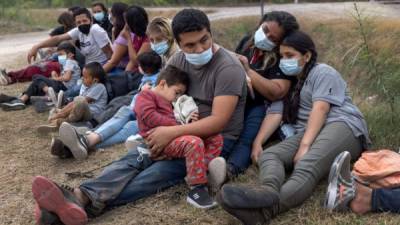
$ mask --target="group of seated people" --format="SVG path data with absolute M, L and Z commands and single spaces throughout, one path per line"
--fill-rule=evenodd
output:
M 22 70 L 10 72 L 1 71 L 0 80 L 2 85 L 31 80 L 29 87 L 18 97 L 0 94 L 2 110 L 23 110 L 28 104 L 51 107 L 48 123 L 37 128 L 42 133 L 58 131 L 60 136 L 51 140 L 51 154 L 63 158 L 86 159 L 91 151 L 125 142 L 129 153 L 106 167 L 98 177 L 83 182 L 77 187 L 63 186 L 43 176 L 33 178 L 32 190 L 35 201 L 35 219 L 38 224 L 57 224 L 78 225 L 87 223 L 89 217 L 98 216 L 111 208 L 133 202 L 185 181 L 189 187 L 187 202 L 197 208 L 208 209 L 218 205 L 245 224 L 267 224 L 277 215 L 300 205 L 310 197 L 318 183 L 330 173 L 328 189 L 324 205 L 328 210 L 345 210 L 349 207 L 358 213 L 387 210 L 396 211 L 396 207 L 383 200 L 391 193 L 374 191 L 356 181 L 350 173 L 350 159 L 355 161 L 370 144 L 367 126 L 362 114 L 348 95 L 346 83 L 338 71 L 326 64 L 318 62 L 318 54 L 314 42 L 308 34 L 302 32 L 295 17 L 285 11 L 272 11 L 264 15 L 254 32 L 241 40 L 234 53 L 214 42 L 209 20 L 203 11 L 195 9 L 183 9 L 176 14 L 172 21 L 163 17 L 155 17 L 149 22 L 147 12 L 141 6 L 128 6 L 123 3 L 113 3 L 110 14 L 102 3 L 94 3 L 91 12 L 87 8 L 74 7 L 59 17 L 61 27 L 52 32 L 51 37 L 32 47 L 28 54 L 28 62 L 35 58 L 40 49 L 48 47 L 49 51 L 41 51 L 42 60 Z M 260 185 L 230 183 L 253 163 L 259 166 Z M 269 147 L 263 148 L 268 141 Z

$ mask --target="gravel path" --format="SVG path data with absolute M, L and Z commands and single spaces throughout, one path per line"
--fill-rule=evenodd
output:
M 17 68 L 25 64 L 25 56 L 28 50 L 35 44 L 47 37 L 48 32 L 36 32 L 32 33 L 26 33 L 0 36 L 0 67 L 5 68 Z M 321 19 L 321 20 L 328 19 L 349 17 L 353 9 L 353 3 L 348 2 L 346 3 L 323 3 L 295 4 L 265 5 L 265 11 L 280 10 L 284 10 L 292 13 L 296 15 L 305 15 Z M 248 7 L 206 8 L 215 12 L 209 14 L 210 20 L 214 20 L 232 18 L 244 16 L 260 15 L 260 8 L 256 6 L 250 6 Z M 360 7 L 366 15 L 393 18 L 400 18 L 400 7 L 393 5 L 385 5 L 374 3 L 362 2 L 364 3 L 358 3 Z M 152 8 L 148 10 L 165 10 L 178 9 L 180 8 Z

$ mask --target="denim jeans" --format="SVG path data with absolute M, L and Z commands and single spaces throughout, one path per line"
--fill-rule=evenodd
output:
M 400 188 L 395 188 L 393 189 L 373 189 L 372 193 L 371 202 L 372 211 L 375 212 L 385 212 L 400 213 Z
M 138 131 L 138 126 L 132 111 L 129 106 L 122 106 L 112 118 L 107 121 L 94 131 L 96 133 L 100 135 L 101 141 L 95 148 L 102 148 L 114 145 L 115 144 L 122 143 L 131 135 L 135 135 Z
M 81 85 L 79 84 L 74 85 L 72 88 L 67 89 L 64 93 L 65 98 L 72 98 L 72 99 L 77 96 L 78 96 L 81 88 Z
M 122 68 L 118 67 L 114 67 L 114 68 L 110 70 L 107 74 L 109 77 L 112 76 L 114 76 L 123 75 L 125 70 Z
M 146 156 L 142 162 L 138 161 L 139 154 L 136 149 L 127 153 L 124 157 L 108 166 L 104 169 L 100 176 L 94 179 L 83 182 L 80 186 L 81 191 L 85 193 L 91 201 L 90 208 L 95 208 L 96 212 L 100 213 L 102 209 L 126 204 L 148 196 L 175 185 L 184 181 L 186 173 L 185 160 L 181 159 L 160 161 L 151 162 Z
M 243 126 L 239 139 L 237 141 L 224 139 L 224 146 L 223 150 L 221 154 L 227 161 L 230 174 L 234 176 L 244 172 L 249 166 L 251 162 L 250 155 L 251 157 L 252 144 L 254 140 L 257 135 L 265 115 L 266 110 L 264 105 L 255 106 L 247 107 L 245 112 Z

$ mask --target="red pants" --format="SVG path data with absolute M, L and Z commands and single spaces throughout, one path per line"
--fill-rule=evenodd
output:
M 11 83 L 31 81 L 33 76 L 37 74 L 42 75 L 46 77 L 50 77 L 52 71 L 56 71 L 59 75 L 60 71 L 60 66 L 58 62 L 46 61 L 48 62 L 43 62 L 33 65 L 28 66 L 25 68 L 21 70 L 8 72 L 7 74 L 11 79 Z
M 210 137 L 204 140 L 200 138 L 195 136 L 182 136 L 175 139 L 164 149 L 164 154 L 169 157 L 176 158 L 185 158 L 187 171 L 186 182 L 191 186 L 199 184 L 207 184 L 207 175 L 208 163 L 214 158 L 219 156 L 222 150 L 223 144 L 223 139 L 222 135 L 218 135 Z

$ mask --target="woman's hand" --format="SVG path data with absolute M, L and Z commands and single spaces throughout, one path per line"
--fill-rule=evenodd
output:
M 307 145 L 300 145 L 300 146 L 293 160 L 294 161 L 294 165 L 295 164 L 300 160 L 302 159 L 304 155 L 308 152 L 310 147 Z
M 247 57 L 244 56 L 239 54 L 236 54 L 236 56 L 237 56 L 239 60 L 242 64 L 246 72 L 246 73 L 251 69 L 250 66 L 249 62 L 247 58 Z
M 253 143 L 252 151 L 251 156 L 251 157 L 253 164 L 257 165 L 259 158 L 263 150 L 262 147 L 261 143 Z

